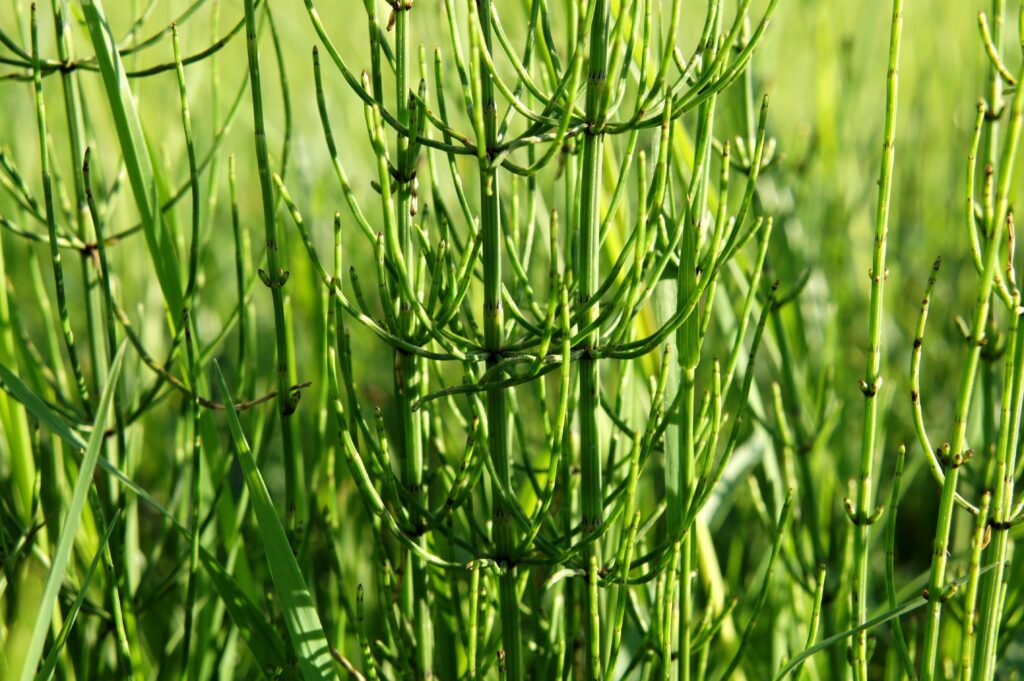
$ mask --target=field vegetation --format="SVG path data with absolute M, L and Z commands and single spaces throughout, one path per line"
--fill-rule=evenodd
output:
M 1024 101 L 1024 5 L 1000 0 L 846 3 L 814 0 L 13 0 L 0 5 L 0 679 L 661 679 L 679 681 L 780 679 L 1018 679 L 1024 672 L 1024 561 L 1013 559 L 1023 520 L 1021 422 L 1024 394 L 1024 309 L 1014 263 Z

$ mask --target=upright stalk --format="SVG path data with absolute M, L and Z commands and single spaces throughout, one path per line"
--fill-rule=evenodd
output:
M 686 409 L 680 408 L 680 417 L 669 419 L 664 438 L 665 451 L 674 454 L 665 458 L 664 482 L 666 499 L 666 536 L 677 537 L 685 511 L 680 485 L 682 477 L 680 468 L 681 458 L 678 454 L 683 451 L 681 444 L 681 432 L 686 426 L 683 422 L 682 412 Z M 656 323 L 662 325 L 677 312 L 678 283 L 670 280 L 663 280 L 657 284 L 657 288 L 653 297 L 653 306 Z M 665 404 L 673 404 L 680 389 L 681 362 L 678 358 L 678 349 L 677 342 L 679 333 L 666 341 L 666 352 L 668 364 L 665 392 Z M 663 678 L 671 676 L 671 665 L 666 664 L 663 673 Z M 681 628 L 680 639 L 684 635 Z
M 104 307 L 108 348 L 108 361 L 113 364 L 116 353 L 116 337 L 114 331 L 114 307 L 111 277 L 103 234 L 102 219 L 91 188 L 90 173 L 90 150 L 85 149 L 82 172 L 84 191 L 94 230 L 97 236 L 97 250 L 104 291 Z M 113 575 L 109 587 L 110 598 L 112 603 L 120 653 L 126 669 L 130 670 L 138 665 L 132 656 L 133 649 L 127 645 L 128 626 L 133 626 L 134 616 L 130 602 L 121 602 L 119 584 L 127 582 L 119 562 L 114 564 L 111 550 L 109 544 L 102 548 L 104 567 Z M 100 531 L 105 531 L 106 524 L 104 512 L 95 489 L 90 492 L 90 505 Z M 118 414 L 117 429 L 122 432 L 124 428 L 122 417 Z M 116 408 L 116 392 L 114 396 Z
M 994 568 L 987 576 L 981 600 L 981 644 L 978 662 L 979 679 L 988 679 L 995 671 L 995 651 L 1002 617 L 1010 521 L 1013 513 L 1012 506 L 1015 467 L 1022 403 L 1024 399 L 1024 325 L 1019 314 L 1013 311 L 1007 332 L 1010 340 L 1005 351 L 1003 385 L 1001 397 L 1000 424 L 996 447 L 995 478 L 993 487 L 991 525 L 992 537 L 990 555 Z M 973 656 L 974 623 L 969 620 L 966 626 L 973 627 L 965 633 L 962 678 L 970 678 L 972 670 L 968 664 Z M 1016 289 L 1013 293 L 1013 309 L 1019 309 L 1020 295 Z
M 603 105 L 607 83 L 609 0 L 597 0 L 590 37 L 590 56 L 585 108 L 586 128 L 584 132 L 580 204 L 577 234 L 576 273 L 578 289 L 577 302 L 580 307 L 588 306 L 579 321 L 582 326 L 591 325 L 599 316 L 599 304 L 589 302 L 600 284 L 600 207 L 604 129 Z M 584 535 L 599 527 L 603 519 L 602 449 L 598 421 L 600 406 L 600 380 L 597 360 L 594 354 L 598 337 L 596 330 L 581 342 L 583 353 L 579 362 L 579 410 L 582 530 Z M 599 630 L 588 616 L 586 620 L 586 651 L 596 646 Z M 589 566 L 594 559 L 600 565 L 599 544 L 593 542 L 585 547 L 584 564 Z M 600 672 L 591 657 L 587 656 L 589 678 L 597 678 Z M 597 605 L 591 603 L 595 590 L 587 590 L 586 612 L 597 612 Z
M 873 499 L 873 483 L 872 476 L 877 444 L 878 393 L 882 385 L 881 365 L 882 315 L 884 286 L 887 275 L 886 252 L 892 183 L 897 105 L 899 52 L 902 29 L 902 0 L 894 0 L 891 26 L 887 81 L 885 125 L 877 207 L 871 276 L 871 292 L 869 314 L 869 332 L 867 365 L 861 387 L 865 400 L 860 463 L 858 472 L 856 505 L 851 517 L 854 526 L 854 575 L 851 597 L 855 627 L 867 622 L 867 604 L 869 568 L 869 528 L 877 515 L 872 511 Z M 853 668 L 856 681 L 867 681 L 867 630 L 862 629 L 855 635 Z
M 996 647 L 1002 612 L 1009 531 L 1008 522 L 1012 513 L 1016 447 L 1005 442 L 1004 432 L 1008 438 L 1011 427 L 1016 440 L 1017 428 L 1011 426 L 1010 414 L 1015 413 L 1014 423 L 1020 423 L 1020 375 L 1022 368 L 1019 359 L 1010 358 L 1005 366 L 1004 398 L 1000 428 L 1000 437 L 996 453 L 995 479 L 992 484 L 993 494 L 991 509 L 992 547 L 988 554 L 993 557 L 994 569 L 983 577 L 981 637 L 977 670 L 981 679 L 986 679 L 995 673 Z M 988 109 L 992 111 L 1002 111 L 1004 79 L 995 64 L 989 63 L 990 87 Z M 992 116 L 985 143 L 986 165 L 994 171 L 998 162 L 999 119 Z M 992 0 L 991 36 L 993 44 L 998 51 L 1002 46 L 1005 0 Z M 991 199 L 991 192 L 986 192 L 985 216 L 988 221 L 994 209 Z M 1020 330 L 1020 317 L 1012 312 L 1016 317 L 1010 324 Z M 1014 335 L 1014 344 L 1022 344 L 1019 333 Z M 1005 400 L 1011 396 L 1013 401 L 1012 405 Z M 1012 381 L 1006 378 L 1012 375 Z
M 691 573 L 693 569 L 693 538 L 690 529 L 684 526 L 686 516 L 689 512 L 696 475 L 695 468 L 697 452 L 696 431 L 696 370 L 700 356 L 700 315 L 693 311 L 678 331 L 676 337 L 680 384 L 682 395 L 679 410 L 675 416 L 678 429 L 677 449 L 665 451 L 674 461 L 667 472 L 676 477 L 665 485 L 676 497 L 675 511 L 680 515 L 670 517 L 670 525 L 675 533 L 684 532 L 680 543 L 679 578 L 678 681 L 689 681 L 691 674 L 691 651 L 693 606 Z M 677 276 L 677 312 L 680 301 L 685 305 L 697 287 L 697 267 L 699 230 L 704 211 L 705 181 L 709 157 L 714 101 L 713 97 L 707 105 L 701 107 L 701 125 L 692 181 L 696 194 L 682 219 L 686 220 Z
M 182 122 L 188 158 L 191 200 L 191 235 L 184 309 L 182 313 L 182 326 L 185 334 L 187 376 L 192 392 L 190 399 L 192 416 L 190 449 L 191 459 L 190 487 L 191 529 L 189 570 L 186 591 L 184 630 L 182 642 L 182 662 L 181 673 L 192 680 L 198 672 L 198 666 L 190 663 L 190 655 L 197 588 L 200 540 L 201 464 L 200 458 L 201 452 L 200 425 L 201 412 L 199 400 L 200 382 L 195 350 L 199 343 L 194 317 L 194 309 L 199 255 L 200 197 L 197 164 L 183 63 L 177 26 L 172 26 L 172 42 L 181 108 Z
M 995 116 L 989 121 L 984 151 L 985 163 L 992 168 L 993 172 L 997 170 L 999 161 L 1000 117 Z M 998 112 L 1002 111 L 1004 104 L 1004 98 L 1003 91 L 1004 85 L 1002 76 L 998 68 L 990 61 L 989 66 L 989 90 L 988 97 L 989 111 Z M 1005 0 L 992 0 L 991 35 L 992 43 L 998 51 L 1002 45 L 1005 8 Z M 984 209 L 986 220 L 991 220 L 994 209 L 993 197 L 990 192 L 986 192 Z
M 75 193 L 75 217 L 78 236 L 86 243 L 91 243 L 94 237 L 90 233 L 84 187 L 78 165 L 83 157 L 85 135 L 81 96 L 76 74 L 68 71 L 61 71 L 61 78 L 71 164 L 71 172 Z M 63 63 L 73 60 L 71 45 L 71 27 L 68 17 L 67 0 L 51 0 L 55 33 L 58 56 Z M 94 330 L 92 323 L 96 316 L 94 312 L 94 296 L 97 289 L 93 280 L 95 270 L 88 266 L 88 253 L 82 252 L 81 279 L 84 293 L 83 301 L 87 318 L 90 322 L 90 333 Z M 90 357 L 93 364 L 93 381 L 89 389 L 98 392 L 98 377 L 104 370 L 102 362 L 102 343 L 91 343 L 89 347 Z M 123 445 L 118 451 L 123 454 Z
M 1013 335 L 1005 363 L 1002 421 L 996 456 L 994 491 L 990 521 L 993 537 L 990 563 L 994 565 L 983 593 L 980 655 L 978 668 L 980 680 L 992 678 L 996 669 L 998 636 L 1000 629 L 1005 599 L 1008 561 L 1009 535 L 1013 519 L 1014 480 L 1022 403 L 1024 399 L 1024 327 L 1019 314 L 1014 313 L 1010 329 Z M 1019 293 L 1015 293 L 1014 300 L 1017 307 L 1020 302 Z M 966 668 L 966 655 L 964 676 L 970 678 L 970 670 Z
M 921 681 L 930 681 L 933 677 L 937 661 L 945 576 L 948 558 L 949 538 L 960 466 L 969 458 L 969 453 L 963 450 L 966 438 L 967 421 L 981 349 L 986 340 L 984 335 L 995 277 L 1000 260 L 1000 245 L 1006 233 L 1010 193 L 1024 110 L 1024 88 L 1017 88 L 1012 101 L 1006 139 L 1001 158 L 999 182 L 992 219 L 987 222 L 986 231 L 989 236 L 989 247 L 977 294 L 975 315 L 970 330 L 970 345 L 964 362 L 950 443 L 942 448 L 942 458 L 946 473 L 941 496 L 929 583 L 929 601 L 922 654 Z M 987 631 L 983 651 L 989 644 Z
M 290 366 L 283 294 L 281 290 L 288 276 L 280 264 L 277 226 L 269 157 L 265 128 L 255 12 L 255 0 L 245 0 L 245 23 L 248 66 L 252 101 L 256 152 L 264 222 L 268 272 L 261 278 L 271 292 L 274 310 L 277 384 L 285 476 L 285 497 L 286 525 L 293 533 L 297 528 L 297 509 L 299 505 L 299 483 L 302 478 L 301 465 L 294 452 L 291 420 L 289 416 L 294 409 L 289 390 Z
M 422 507 L 425 497 L 423 483 L 423 419 L 421 414 L 414 411 L 412 407 L 422 394 L 424 368 L 416 356 L 401 349 L 395 349 L 395 388 L 401 425 L 402 479 L 406 490 Z M 405 569 L 408 576 L 403 583 L 401 603 L 413 622 L 416 644 L 416 670 L 422 679 L 433 679 L 433 632 L 428 597 L 427 569 L 425 562 L 408 552 Z M 411 219 L 415 211 L 413 192 L 415 180 L 415 159 L 410 158 L 408 137 L 400 134 L 398 138 L 398 162 L 396 183 L 396 224 L 402 253 L 394 257 L 403 257 L 412 282 L 416 281 L 417 255 L 413 252 Z M 411 3 L 396 5 L 394 10 L 396 95 L 396 110 L 399 123 L 408 129 L 410 122 L 408 71 L 409 53 L 408 16 L 412 7 Z M 414 301 L 401 301 L 398 333 L 410 339 L 414 336 L 415 319 L 412 308 Z M 419 536 L 416 541 L 426 549 L 426 536 Z
M 62 257 L 58 241 L 53 186 L 51 175 L 50 155 L 42 81 L 42 67 L 39 52 L 38 19 L 34 4 L 31 15 L 31 35 L 33 66 L 33 84 L 37 129 L 39 141 L 39 153 L 44 199 L 44 207 L 50 247 L 50 254 L 55 283 L 59 319 L 63 338 L 77 386 L 79 396 L 87 416 L 91 417 L 92 411 L 88 389 L 78 352 L 70 320 L 65 285 Z
M 488 352 L 486 364 L 488 371 L 502 360 L 504 316 L 501 297 L 502 283 L 502 238 L 497 167 L 492 162 L 492 154 L 497 145 L 497 114 L 493 77 L 488 69 L 478 71 L 484 138 L 478 154 L 480 166 L 480 217 L 484 282 L 484 345 Z M 519 606 L 516 585 L 517 570 L 515 565 L 508 564 L 516 548 L 515 525 L 511 510 L 494 494 L 493 531 L 498 558 L 506 561 L 505 572 L 500 578 L 499 597 L 506 678 L 510 681 L 522 681 L 526 671 L 522 648 Z M 486 390 L 486 406 L 488 425 L 488 445 L 498 484 L 511 490 L 510 434 L 508 428 L 509 413 L 504 389 L 499 387 Z M 482 49 L 492 52 L 491 12 L 491 0 L 476 0 L 484 42 Z

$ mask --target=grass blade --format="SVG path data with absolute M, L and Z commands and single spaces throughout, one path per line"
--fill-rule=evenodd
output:
M 54 673 L 59 657 L 84 602 L 89 586 L 113 531 L 120 517 L 120 510 L 118 510 L 108 524 L 105 533 L 90 565 L 80 585 L 78 594 L 67 615 L 53 646 L 47 655 L 36 679 L 40 681 L 48 681 Z
M 69 445 L 77 450 L 86 449 L 88 445 L 81 436 L 77 433 L 37 395 L 15 375 L 11 369 L 0 362 L 0 382 L 5 390 L 18 402 L 22 404 L 29 413 Z
M 0 384 L 6 392 L 18 402 L 35 418 L 76 452 L 83 452 L 88 445 L 81 435 L 68 425 L 65 420 L 27 386 L 4 364 L 0 362 Z M 147 491 L 108 460 L 100 459 L 98 463 L 99 467 L 122 484 L 188 536 L 187 529 L 179 524 L 176 516 Z
M 322 625 L 288 540 L 283 526 L 243 433 L 219 364 L 215 363 L 218 383 L 227 407 L 228 422 L 245 482 L 249 490 L 260 536 L 263 542 L 271 576 L 301 673 L 305 680 L 335 678 L 334 664 Z
M 285 644 L 277 632 L 267 621 L 264 615 L 240 587 L 235 579 L 205 550 L 200 550 L 200 559 L 216 590 L 223 601 L 233 622 L 255 658 L 268 678 L 273 678 L 276 673 L 287 665 Z
M 157 189 L 154 168 L 133 95 L 110 28 L 100 0 L 82 0 L 82 6 L 87 26 L 114 121 L 128 176 L 139 212 L 147 244 L 168 311 L 169 322 L 175 330 L 178 325 L 178 316 L 183 306 L 183 296 L 175 241 L 163 221 L 159 204 L 155 200 Z
M 94 425 L 80 469 L 71 500 L 49 571 L 23 666 L 18 677 L 22 681 L 29 681 L 33 678 L 40 659 L 59 593 L 70 559 L 75 536 L 81 517 L 82 510 L 92 483 L 93 474 L 104 440 L 104 428 L 111 406 L 124 358 L 126 343 L 122 344 L 109 370 L 96 415 Z

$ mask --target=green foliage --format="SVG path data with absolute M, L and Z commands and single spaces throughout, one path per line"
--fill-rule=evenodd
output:
M 365 0 L 361 2 L 54 0 L 37 6 L 17 0 L 0 8 L 0 155 L 0 671 L 0 678 L 676 679 L 1018 679 L 1024 662 L 1024 561 L 1012 560 L 1024 513 L 1020 433 L 1024 391 L 1024 327 L 1014 259 L 1018 144 L 1024 123 L 1023 8 L 1005 3 L 846 3 L 805 0 Z
M 254 513 L 269 565 L 270 572 L 299 668 L 306 679 L 326 678 L 332 676 L 329 670 L 333 664 L 323 632 L 323 628 L 306 585 L 285 534 L 284 528 L 257 467 L 241 427 L 224 378 L 215 363 L 219 387 L 226 398 L 226 411 L 232 437 L 244 478 L 252 500 Z

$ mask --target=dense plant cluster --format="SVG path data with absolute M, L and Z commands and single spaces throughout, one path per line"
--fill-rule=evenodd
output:
M 978 22 L 987 83 L 965 148 L 949 151 L 966 168 L 954 252 L 972 286 L 958 341 L 933 344 L 925 326 L 940 272 L 903 274 L 898 291 L 924 291 L 915 326 L 891 312 L 890 276 L 912 224 L 899 216 L 903 0 L 872 9 L 888 26 L 877 72 L 855 85 L 878 93 L 871 154 L 860 159 L 870 226 L 852 242 L 869 275 L 846 286 L 862 297 L 822 293 L 832 260 L 807 258 L 801 235 L 845 225 L 801 226 L 808 186 L 813 158 L 831 158 L 826 127 L 801 161 L 776 140 L 770 69 L 756 65 L 785 3 L 778 0 L 462 0 L 329 3 L 324 0 L 195 0 L 179 3 L 54 0 L 0 10 L 0 100 L 10 115 L 0 157 L 0 547 L 3 559 L 2 678 L 38 678 L 677 679 L 1014 679 L 1024 607 L 1022 563 L 1011 559 L 1024 508 L 1019 489 L 1024 329 L 1015 273 L 1013 207 L 1024 94 L 1019 85 L 1024 12 L 996 0 Z M 859 392 L 834 382 L 859 374 Z

